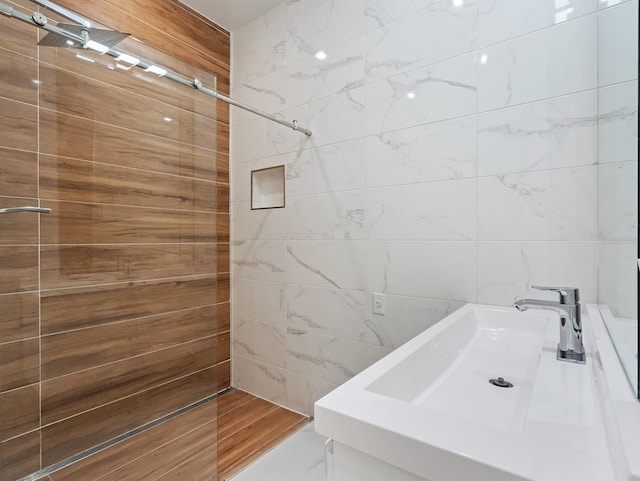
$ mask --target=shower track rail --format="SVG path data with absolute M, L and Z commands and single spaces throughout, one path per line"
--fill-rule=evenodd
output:
M 197 90 L 224 102 L 255 114 L 304 134 L 310 137 L 312 134 L 311 130 L 299 126 L 296 120 L 290 122 L 245 104 L 220 93 L 215 89 L 207 87 L 198 79 L 193 79 L 178 73 L 172 72 L 140 60 L 137 64 L 129 64 L 145 70 L 158 73 L 158 68 L 162 72 L 159 76 L 164 77 L 180 84 Z M 35 12 L 30 16 L 13 8 L 9 5 L 0 2 L 0 14 L 17 19 L 61 36 L 79 44 L 86 48 L 117 58 L 128 57 L 124 52 L 119 52 L 103 45 L 104 49 L 98 50 L 94 42 L 89 38 L 88 31 L 82 32 L 86 35 L 79 35 L 57 26 L 49 24 L 45 16 L 39 12 Z M 79 16 L 48 1 L 42 5 L 50 8 L 55 5 L 55 11 L 77 22 L 84 19 Z M 87 25 L 86 19 L 81 25 Z

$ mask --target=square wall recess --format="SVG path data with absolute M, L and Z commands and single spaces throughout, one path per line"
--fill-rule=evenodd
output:
M 251 209 L 281 208 L 285 206 L 285 166 L 282 165 L 251 171 Z

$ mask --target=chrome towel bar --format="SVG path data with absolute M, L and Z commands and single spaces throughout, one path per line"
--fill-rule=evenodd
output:
M 23 206 L 25 207 L 20 207 L 4 208 L 0 209 L 0 214 L 9 213 L 24 212 L 47 213 L 51 213 L 52 210 L 49 208 L 44 208 L 29 206 Z

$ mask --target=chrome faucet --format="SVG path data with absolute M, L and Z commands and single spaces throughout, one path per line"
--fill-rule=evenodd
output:
M 579 292 L 578 288 L 568 287 L 554 287 L 532 286 L 535 289 L 558 292 L 560 296 L 560 302 L 532 299 L 520 299 L 513 304 L 520 311 L 524 311 L 528 309 L 537 309 L 550 310 L 557 313 L 560 317 L 560 340 L 557 350 L 557 359 L 564 361 L 578 363 L 586 363 L 586 357 L 582 339 L 582 331 L 581 312 L 579 300 Z

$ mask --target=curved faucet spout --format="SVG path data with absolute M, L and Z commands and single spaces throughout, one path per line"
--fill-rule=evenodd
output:
M 539 300 L 535 299 L 520 299 L 513 304 L 520 311 L 524 311 L 530 308 L 548 310 L 554 311 L 564 318 L 568 318 L 570 313 L 568 306 L 560 304 L 559 302 Z
M 520 311 L 524 311 L 528 309 L 538 309 L 551 311 L 557 313 L 560 319 L 560 340 L 558 346 L 558 359 L 571 362 L 584 363 L 586 359 L 584 347 L 582 341 L 582 325 L 578 289 L 574 288 L 551 288 L 536 286 L 532 286 L 537 289 L 557 291 L 560 295 L 560 302 L 535 299 L 522 299 L 518 300 L 514 303 L 514 307 Z

